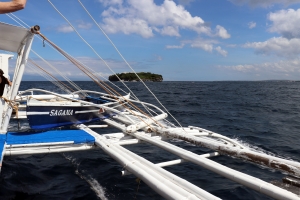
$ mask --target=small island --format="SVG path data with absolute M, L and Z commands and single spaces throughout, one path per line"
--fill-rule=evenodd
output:
M 138 77 L 134 74 L 136 73 L 116 73 L 118 74 L 109 76 L 109 81 L 119 81 L 118 76 L 121 80 L 122 81 L 129 81 L 133 82 L 140 81 Z M 136 74 L 140 77 L 140 79 L 143 81 L 160 82 L 164 81 L 162 75 L 150 73 L 151 72 L 140 72 Z

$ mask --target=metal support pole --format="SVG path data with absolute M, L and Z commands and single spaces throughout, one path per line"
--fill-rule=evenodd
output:
M 118 145 L 110 143 L 106 138 L 91 130 L 83 125 L 77 127 L 84 130 L 90 134 L 95 137 L 97 146 L 98 146 L 123 166 L 124 168 L 132 173 L 142 180 L 150 187 L 165 198 L 168 199 L 203 199 L 215 200 L 220 199 L 211 194 L 192 184 L 185 180 L 180 178 L 161 168 L 141 157 Z
M 5 135 L 6 131 L 5 132 L 3 131 L 2 130 L 2 124 L 4 117 L 4 113 L 3 113 L 5 105 L 5 101 L 1 98 L 0 99 L 0 134 L 3 134 L 4 133 Z
M 173 145 L 166 142 L 154 139 L 148 136 L 141 133 L 133 133 L 132 135 L 140 139 L 166 150 L 188 161 L 192 162 L 227 178 L 234 181 L 260 192 L 276 199 L 285 200 L 296 199 L 300 200 L 300 197 L 290 192 L 273 185 L 262 180 L 229 168 L 211 160 L 202 157 L 196 154 Z
M 18 74 L 14 75 L 14 79 L 12 85 L 13 83 L 11 90 L 10 100 L 14 99 L 17 94 L 25 68 L 30 51 L 34 36 L 33 32 L 32 34 L 31 32 L 27 38 L 24 50 L 22 55 L 19 55 L 23 57 L 22 58 L 21 63 L 19 69 L 17 66 L 15 73 L 17 73 Z M 2 131 L 7 131 L 7 128 L 9 123 L 13 108 L 10 106 L 8 106 L 7 109 L 6 114 L 3 120 L 4 120 L 3 123 Z

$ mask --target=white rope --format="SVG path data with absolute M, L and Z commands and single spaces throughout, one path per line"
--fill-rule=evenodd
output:
M 106 62 L 96 51 L 80 34 L 70 22 L 54 5 L 50 0 L 47 1 L 52 5 L 52 6 L 64 19 L 73 29 L 76 33 L 82 40 L 83 41 L 87 44 L 97 56 L 100 60 L 101 59 L 107 68 L 110 69 L 113 74 L 116 74 L 109 66 Z M 129 89 L 131 88 L 129 88 L 123 83 L 124 86 L 133 94 L 135 94 Z M 120 81 L 121 79 L 117 76 Z
M 126 60 L 122 55 L 114 44 L 107 35 L 104 31 L 98 24 L 88 11 L 80 1 L 81 0 L 78 0 L 81 5 L 83 8 L 94 22 L 106 37 L 110 42 L 112 45 L 116 50 L 123 60 L 132 70 L 133 71 L 134 71 Z M 117 74 L 107 65 L 107 66 L 112 72 L 126 88 L 130 91 L 135 98 L 136 100 L 140 101 L 136 95 L 129 89 L 131 88 L 128 88 L 126 84 L 122 81 L 121 80 Z M 145 84 L 135 72 L 134 72 L 135 74 L 144 85 L 145 85 Z M 145 105 L 144 107 L 146 107 Z M 146 87 L 147 89 L 147 86 Z
M 49 66 L 54 70 L 61 76 L 69 83 L 75 88 L 80 91 L 81 90 L 82 90 L 79 86 L 72 81 L 64 75 L 52 65 L 38 54 L 34 51 L 32 49 L 31 51 L 42 60 Z M 86 96 L 87 95 L 86 93 L 82 94 Z
M 35 54 L 45 61 L 48 65 L 53 67 L 55 70 L 56 71 L 57 71 L 54 66 L 50 65 L 50 63 L 49 63 L 42 58 L 35 52 L 34 52 Z M 59 13 L 64 17 L 77 33 L 80 34 L 77 31 L 64 16 L 54 7 L 58 12 Z M 13 16 L 23 23 L 28 27 L 30 27 L 27 24 L 20 19 L 14 15 L 12 14 Z M 82 65 L 89 69 L 95 73 L 95 71 L 88 67 L 82 64 L 82 63 L 75 59 L 78 62 Z M 25 27 L 18 22 L 10 16 L 8 14 L 8 16 L 20 25 L 25 28 Z M 112 82 L 112 84 L 125 93 L 123 90 L 114 84 Z M 103 84 L 102 86 L 104 87 L 108 90 L 110 89 L 106 88 Z M 41 74 L 43 77 L 47 79 L 44 75 Z M 61 88 L 63 86 L 56 85 Z M 100 57 L 105 63 L 108 66 L 104 60 Z M 51 4 L 51 5 L 55 6 L 54 5 L 49 1 Z M 80 35 L 79 36 L 86 42 Z M 125 86 L 130 90 L 126 85 Z M 111 93 L 115 93 L 113 92 L 111 91 Z M 51 45 L 50 46 L 53 48 Z M 92 48 L 91 45 L 90 47 Z M 133 93 L 132 90 L 131 92 Z M 41 39 L 40 37 L 39 39 Z M 54 81 L 53 83 L 55 83 Z
M 31 52 L 32 52 L 45 62 L 45 63 L 57 72 L 60 76 L 68 82 L 75 88 L 78 90 L 82 90 L 82 89 L 67 77 L 65 76 L 58 70 L 52 65 L 43 58 L 32 49 L 31 48 Z M 9 15 L 7 14 L 5 14 L 21 26 L 25 28 L 26 28 L 26 25 L 28 29 L 29 28 L 31 27 L 15 15 L 11 13 L 10 14 L 16 18 L 17 19 L 15 19 Z M 23 25 L 17 21 L 18 20 L 24 24 L 25 25 Z M 38 37 L 41 41 L 42 39 Z M 51 45 L 48 46 L 52 47 L 54 49 Z M 86 95 L 88 94 L 83 94 Z
M 48 0 L 48 1 L 57 12 L 58 13 L 59 13 L 64 20 L 71 26 L 76 33 L 82 40 L 85 44 L 89 46 L 92 50 L 98 57 L 98 58 L 102 60 L 107 68 L 114 74 L 118 77 L 119 80 L 121 80 L 116 74 L 109 66 L 106 62 L 96 51 L 80 34 L 68 19 L 54 6 L 50 0 Z M 121 81 L 124 86 L 128 89 L 133 96 L 135 96 L 135 97 L 147 111 L 151 116 L 151 114 L 147 109 L 147 108 L 136 96 L 125 83 Z
M 106 66 L 115 74 L 115 72 L 110 68 L 106 62 L 95 50 L 80 34 L 70 22 L 58 9 L 54 6 L 50 0 L 48 0 L 48 1 L 52 6 L 65 20 L 73 29 L 76 33 L 92 50 L 98 57 L 99 58 L 103 61 Z
M 116 85 L 109 81 L 109 80 L 105 78 L 100 74 L 95 71 L 91 68 L 87 66 L 81 62 L 75 59 L 75 60 L 90 71 L 91 71 L 93 75 L 97 76 L 97 75 L 99 76 L 106 81 L 110 82 L 112 84 L 121 91 L 125 94 L 127 94 L 127 93 Z M 104 85 L 99 82 L 97 82 L 103 86 L 101 87 L 103 87 L 107 90 L 111 92 L 113 94 L 115 93 L 112 91 Z
M 180 123 L 177 120 L 164 106 L 159 100 L 153 92 L 148 87 L 138 75 L 128 62 L 126 60 L 115 45 L 104 31 L 95 20 L 85 7 L 81 2 L 80 0 L 77 1 L 81 4 L 81 5 L 83 8 L 94 22 L 106 37 L 113 46 L 117 52 L 127 65 L 134 73 L 143 84 L 153 96 L 157 101 L 171 117 L 177 122 L 180 127 L 182 127 Z M 115 74 L 114 71 L 113 73 Z
M 27 66 L 33 70 L 33 71 L 37 72 L 40 76 L 44 77 L 44 78 L 52 83 L 58 87 L 62 90 L 66 92 L 71 93 L 70 91 L 66 89 L 63 85 L 53 79 L 54 78 L 50 76 L 39 68 L 33 65 L 27 63 Z M 38 71 L 37 71 L 33 69 L 38 69 Z
M 65 76 L 58 70 L 52 65 L 43 58 L 36 53 L 36 52 L 32 50 L 30 50 L 34 53 L 41 59 L 49 66 L 54 70 L 62 77 L 75 88 L 80 91 L 81 90 L 82 90 L 80 87 L 68 78 Z M 88 94 L 82 94 L 86 96 Z
M 61 76 L 73 86 L 78 90 L 82 90 L 82 88 L 81 88 L 72 81 L 67 77 L 65 76 L 58 70 L 48 62 L 35 52 L 36 51 L 30 50 L 34 53 L 48 65 L 53 69 Z M 27 26 L 27 28 L 29 28 L 31 27 L 15 15 L 11 13 L 12 17 L 13 16 Z M 57 51 L 57 50 L 50 45 L 49 45 L 51 48 Z M 38 39 L 42 40 L 39 36 Z M 25 28 L 25 27 L 21 25 L 21 26 Z
M 54 82 L 52 77 L 51 77 L 46 73 L 44 72 L 40 69 L 33 65 L 29 64 L 26 65 L 32 70 L 37 73 L 41 76 L 45 78 L 47 80 L 51 82 L 58 87 L 62 89 L 60 85 Z
M 81 88 L 68 78 L 63 76 L 60 72 L 58 72 L 65 80 L 69 82 L 72 86 L 78 90 L 82 90 Z M 127 93 L 122 89 L 120 88 L 116 85 L 104 77 L 100 74 L 97 75 L 99 76 L 106 81 L 110 82 L 110 83 L 121 91 L 125 94 Z M 79 63 L 93 72 L 93 74 L 97 73 L 92 69 L 82 63 L 77 60 L 78 59 L 72 58 L 74 59 Z M 19 18 L 13 14 L 11 12 L 10 14 L 16 18 L 28 27 L 31 27 L 28 25 Z M 22 25 L 10 16 L 7 14 L 5 15 L 7 15 L 16 22 L 23 27 L 25 26 Z M 50 45 L 49 46 L 56 51 L 61 55 L 61 53 L 56 49 Z M 38 39 L 42 40 L 39 36 Z M 46 43 L 48 44 L 47 40 Z M 104 87 L 106 88 L 105 85 Z

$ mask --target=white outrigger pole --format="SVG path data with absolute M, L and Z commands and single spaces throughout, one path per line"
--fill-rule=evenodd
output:
M 291 199 L 300 200 L 299 195 L 288 191 L 259 179 L 229 168 L 209 159 L 211 157 L 223 154 L 239 158 L 280 170 L 296 177 L 300 177 L 300 165 L 299 163 L 256 152 L 229 138 L 198 127 L 172 128 L 166 126 L 160 121 L 168 117 L 166 113 L 157 107 L 151 104 L 130 99 L 126 99 L 126 103 L 141 104 L 148 107 L 158 113 L 152 117 L 147 116 L 143 113 L 127 109 L 123 111 L 118 110 L 114 107 L 109 107 L 110 104 L 96 104 L 84 101 L 47 91 L 43 91 L 48 94 L 65 99 L 69 101 L 76 101 L 86 105 L 90 105 L 113 112 L 115 116 L 102 120 L 107 124 L 119 129 L 121 132 L 100 135 L 91 128 L 100 128 L 96 126 L 75 125 L 76 130 L 54 130 L 36 133 L 31 133 L 21 134 L 17 132 L 7 132 L 8 125 L 12 114 L 13 106 L 13 102 L 20 98 L 16 98 L 24 71 L 33 38 L 33 34 L 40 29 L 36 26 L 30 30 L 0 23 L 0 49 L 19 53 L 18 57 L 13 80 L 13 85 L 9 91 L 6 90 L 4 95 L 7 100 L 1 99 L 1 106 L 0 110 L 1 118 L 1 132 L 0 136 L 1 164 L 4 156 L 45 153 L 53 153 L 84 150 L 99 148 L 116 160 L 123 168 L 122 175 L 133 174 L 139 178 L 160 195 L 167 199 L 220 199 L 195 185 L 169 172 L 162 167 L 166 166 L 175 165 L 184 162 L 192 162 L 236 182 L 276 199 Z M 181 158 L 162 163 L 153 163 L 121 146 L 126 145 L 131 145 L 141 142 L 145 142 L 161 148 Z M 193 144 L 211 149 L 214 152 L 208 154 L 198 155 L 169 143 L 166 141 L 173 138 L 176 138 Z M 26 91 L 37 91 L 41 92 L 42 90 L 34 89 Z M 114 97 L 121 100 L 125 97 Z

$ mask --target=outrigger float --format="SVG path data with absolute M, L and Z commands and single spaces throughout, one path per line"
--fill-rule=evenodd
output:
M 292 185 L 299 185 L 300 169 L 300 162 L 288 160 L 257 152 L 225 136 L 197 127 L 178 127 L 168 124 L 167 118 L 169 114 L 158 107 L 131 97 L 113 94 L 109 94 L 83 90 L 66 94 L 62 94 L 36 89 L 19 92 L 19 88 L 27 61 L 33 39 L 35 34 L 41 34 L 38 26 L 28 29 L 0 23 L 0 50 L 14 52 L 18 54 L 14 75 L 12 80 L 13 84 L 10 88 L 5 88 L 4 95 L 0 100 L 1 104 L 0 111 L 0 141 L 1 163 L 6 156 L 66 152 L 100 148 L 119 163 L 123 168 L 122 175 L 133 174 L 166 199 L 220 199 L 195 185 L 167 171 L 163 167 L 182 163 L 187 161 L 192 162 L 227 178 L 273 198 L 278 199 L 299 199 L 299 188 L 292 192 L 246 174 L 227 167 L 209 159 L 214 156 L 229 156 L 251 162 L 284 172 L 291 177 L 285 180 Z M 180 159 L 161 163 L 153 163 L 121 146 L 137 144 L 141 142 L 152 144 L 180 157 Z M 174 138 L 213 150 L 210 154 L 198 155 L 170 143 L 167 141 Z M 30 131 L 23 132 L 19 131 L 9 132 L 8 127 L 10 121 L 19 118 L 27 118 L 31 127 Z M 100 127 L 110 126 L 119 129 L 120 132 L 105 134 L 100 134 L 92 130 Z M 0 68 L 8 74 L 8 61 L 9 55 L 0 55 L 1 64 Z M 89 125 L 85 123 L 100 119 L 105 125 Z M 64 129 L 53 129 L 57 127 L 65 126 Z M 46 93 L 34 95 L 33 92 Z M 84 94 L 93 93 L 94 97 Z M 66 129 L 70 124 L 72 128 Z

